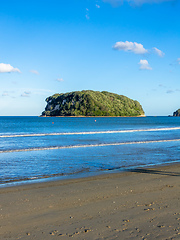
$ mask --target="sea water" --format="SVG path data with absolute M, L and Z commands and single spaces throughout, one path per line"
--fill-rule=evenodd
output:
M 139 167 L 146 167 L 154 165 L 172 163 L 180 161 L 180 118 L 176 117 L 48 117 L 0 117 L 0 186 L 6 186 L 15 184 L 56 179 L 94 175 L 112 171 L 122 171 Z

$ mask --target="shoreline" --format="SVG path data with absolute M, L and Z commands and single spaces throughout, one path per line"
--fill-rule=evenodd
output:
M 1 183 L 0 184 L 0 189 L 3 188 L 8 188 L 21 186 L 35 184 L 43 184 L 51 182 L 64 181 L 80 179 L 84 179 L 96 177 L 100 177 L 102 175 L 117 174 L 121 174 L 131 172 L 135 169 L 140 169 L 145 168 L 147 169 L 152 168 L 156 168 L 169 166 L 173 165 L 180 164 L 178 161 L 173 161 L 175 162 L 170 162 L 160 163 L 145 165 L 140 165 L 132 167 L 120 168 L 122 167 L 117 168 L 113 168 L 101 170 L 96 172 L 84 172 L 73 174 L 66 175 L 62 174 L 56 174 L 53 176 L 45 176 L 41 177 L 27 178 L 19 180 L 12 180 L 7 182 Z
M 100 239 L 104 238 L 111 239 L 171 239 L 179 239 L 180 223 L 179 197 L 180 185 L 178 179 L 180 176 L 180 163 L 164 165 L 146 168 L 138 168 L 125 172 L 105 174 L 83 178 L 71 179 L 23 185 L 19 186 L 0 188 L 0 229 L 1 227 L 0 239 L 5 239 L 9 238 L 18 239 L 69 239 L 70 236 L 76 239 Z
M 72 118 L 70 117 L 75 118 L 73 117 L 82 118 L 93 118 L 91 117 L 98 118 L 107 117 L 111 118 L 115 117 L 113 118 L 121 117 L 119 118 L 123 117 L 122 118 L 130 117 L 128 118 L 137 117 L 146 117 L 146 115 L 131 116 L 51 116 L 41 115 L 37 117 L 46 117 L 44 118 L 49 117 L 67 117 Z

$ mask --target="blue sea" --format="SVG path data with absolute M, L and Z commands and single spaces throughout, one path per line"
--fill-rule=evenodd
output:
M 117 171 L 123 171 L 139 167 L 146 167 L 154 165 L 180 162 L 180 117 L 86 117 L 52 117 L 48 118 L 40 117 L 0 117 L 0 187 L 5 186 L 44 181 L 68 178 L 76 178 Z

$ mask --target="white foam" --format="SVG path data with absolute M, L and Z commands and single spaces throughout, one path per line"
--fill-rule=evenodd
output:
M 140 132 L 144 132 L 161 131 L 165 131 L 180 130 L 180 127 L 175 127 L 173 128 L 159 128 L 141 129 L 126 130 L 108 131 L 99 131 L 81 132 L 66 132 L 48 133 L 44 133 L 26 134 L 18 134 L 4 135 L 0 135 L 0 138 L 4 138 L 21 137 L 33 137 L 50 136 L 68 135 L 80 135 L 101 134 L 105 134 L 122 133 L 127 133 Z
M 23 149 L 5 150 L 1 150 L 0 153 L 17 152 L 34 151 L 52 150 L 62 149 L 79 148 L 96 147 L 113 146 L 127 145 L 134 144 L 141 144 L 156 143 L 169 142 L 173 142 L 180 141 L 180 139 L 173 139 L 169 140 L 164 140 L 146 141 L 142 141 L 124 142 L 116 143 L 98 144 L 92 144 L 80 145 L 62 146 L 45 147 L 39 148 L 31 148 Z

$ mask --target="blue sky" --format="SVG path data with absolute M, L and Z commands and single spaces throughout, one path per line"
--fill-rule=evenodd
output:
M 0 81 L 1 85 L 0 92 L 0 116 L 40 115 L 46 105 L 45 98 L 55 93 L 62 93 L 79 90 L 87 90 L 108 91 L 127 96 L 140 102 L 147 116 L 158 115 L 167 115 L 171 114 L 180 107 L 179 97 L 180 93 L 180 4 L 178 0 L 76 0 L 43 0 L 20 1 L 8 0 L 1 3 L 0 14 Z

